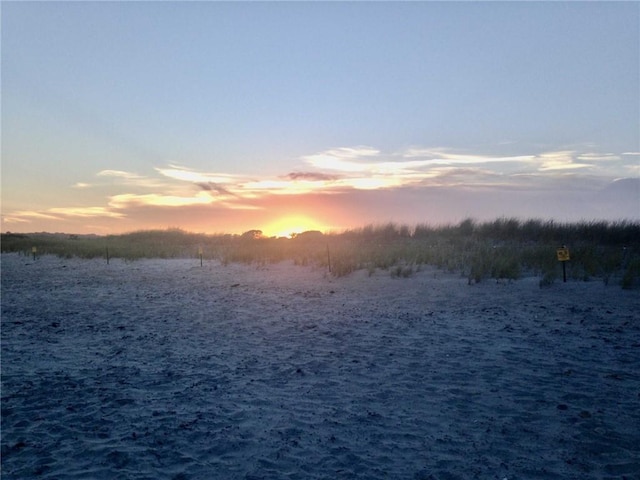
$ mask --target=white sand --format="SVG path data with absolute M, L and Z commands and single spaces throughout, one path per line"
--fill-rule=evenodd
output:
M 468 287 L 466 278 L 426 269 L 408 279 L 392 279 L 386 271 L 370 277 L 363 271 L 338 280 L 317 269 L 281 264 L 264 267 L 207 263 L 201 268 L 198 260 L 105 261 L 43 257 L 34 262 L 29 258 L 7 253 L 2 256 L 2 479 L 88 479 L 379 479 L 640 479 L 640 294 L 597 282 L 557 284 L 541 290 L 535 277 L 504 285 L 490 281 Z

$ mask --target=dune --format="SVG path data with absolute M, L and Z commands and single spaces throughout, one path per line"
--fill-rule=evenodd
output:
M 50 256 L 33 259 L 15 254 L 2 254 L 2 478 L 83 479 L 89 478 L 156 479 L 570 479 L 637 478 L 640 468 L 640 298 L 637 291 L 604 286 L 602 282 L 568 282 L 541 289 L 535 277 L 499 284 L 489 281 L 470 286 L 465 278 L 426 267 L 409 278 L 392 278 L 389 272 L 358 272 L 336 279 L 323 270 L 285 262 L 261 267 L 184 259 L 135 261 L 66 259 Z

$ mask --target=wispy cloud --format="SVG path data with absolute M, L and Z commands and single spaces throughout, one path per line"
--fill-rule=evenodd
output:
M 238 180 L 238 176 L 221 173 L 208 173 L 198 172 L 187 168 L 174 165 L 171 165 L 166 168 L 156 168 L 157 172 L 166 177 L 176 180 L 194 183 L 203 184 L 213 183 L 214 184 L 232 184 Z
M 622 156 L 611 153 L 583 153 L 578 155 L 575 157 L 579 160 L 588 162 L 593 163 L 606 162 L 619 161 Z
M 113 209 L 126 209 L 132 206 L 150 206 L 173 207 L 179 207 L 195 205 L 206 205 L 214 202 L 212 197 L 203 192 L 201 192 L 193 196 L 180 196 L 156 194 L 123 194 L 112 196 L 109 201 L 109 206 Z
M 345 172 L 360 172 L 367 171 L 372 160 L 376 158 L 380 155 L 380 151 L 374 148 L 366 146 L 359 146 L 357 147 L 344 147 L 331 149 L 314 154 L 302 157 L 303 160 L 314 168 L 331 170 Z M 369 160 L 369 162 L 361 162 L 364 160 Z
M 219 195 L 228 196 L 238 197 L 238 195 L 227 188 L 222 186 L 219 184 L 212 182 L 197 182 L 194 184 L 204 191 L 216 193 Z
M 85 218 L 94 217 L 105 217 L 120 218 L 125 215 L 121 212 L 115 211 L 105 207 L 56 207 L 46 210 L 50 213 L 69 217 L 81 217 Z
M 50 214 L 39 211 L 34 211 L 23 210 L 19 211 L 16 211 L 6 215 L 3 215 L 3 222 L 8 223 L 28 223 L 35 219 L 46 220 L 58 220 L 61 218 Z
M 97 176 L 106 177 L 113 177 L 129 179 L 135 179 L 144 178 L 139 175 L 134 173 L 120 170 L 114 170 L 106 169 L 108 170 L 103 170 L 97 173 Z
M 536 155 L 494 156 L 462 153 L 443 148 L 422 148 L 412 147 L 403 151 L 386 154 L 371 148 L 349 149 L 332 149 L 302 158 L 312 167 L 325 172 L 337 171 L 342 174 L 340 182 L 336 182 L 335 187 L 345 188 L 366 189 L 395 188 L 403 186 L 432 185 L 441 185 L 453 177 L 458 168 L 462 170 L 456 176 L 456 185 L 465 177 L 471 184 L 479 179 L 472 177 L 471 172 L 487 174 L 492 171 L 501 175 L 500 183 L 505 183 L 504 171 L 507 166 L 521 170 L 536 170 Z M 468 170 L 474 167 L 478 170 Z
M 290 180 L 317 181 L 335 181 L 340 179 L 340 175 L 330 174 L 315 172 L 292 172 L 283 177 Z
M 526 163 L 533 162 L 537 156 L 533 155 L 505 156 L 495 156 L 461 153 L 457 153 L 445 148 L 426 149 L 422 148 L 411 148 L 401 154 L 402 157 L 409 158 L 424 158 L 428 165 L 475 165 L 495 163 Z
M 35 220 L 62 221 L 66 218 L 121 218 L 125 216 L 124 212 L 115 211 L 107 207 L 54 207 L 40 211 L 18 211 L 3 216 L 3 222 L 8 223 L 29 223 Z
M 328 182 L 322 180 L 303 180 L 273 179 L 264 179 L 260 180 L 254 180 L 245 182 L 239 185 L 243 197 L 250 198 L 266 194 L 295 194 L 306 193 L 314 191 L 326 190 L 328 186 Z M 335 182 L 329 182 L 333 186 Z
M 102 178 L 109 179 L 116 184 L 120 184 L 129 187 L 151 189 L 160 189 L 165 188 L 169 185 L 160 178 L 141 175 L 133 172 L 118 170 L 112 170 L 108 169 L 97 172 L 96 176 Z M 99 184 L 95 185 L 90 183 L 83 183 L 81 188 L 86 188 L 92 186 L 103 186 L 103 184 Z
M 559 170 L 571 170 L 591 167 L 592 163 L 581 163 L 577 161 L 579 156 L 573 151 L 558 151 L 556 152 L 549 152 L 541 154 L 537 158 L 540 162 L 539 171 Z
M 235 219 L 229 212 L 244 211 L 243 215 L 273 214 L 269 205 L 277 204 L 279 209 L 296 209 L 300 199 L 323 198 L 322 202 L 314 200 L 317 206 L 327 202 L 346 201 L 347 197 L 385 191 L 390 195 L 412 192 L 445 191 L 505 192 L 509 191 L 548 192 L 580 188 L 594 191 L 615 178 L 639 175 L 638 152 L 599 152 L 592 145 L 582 149 L 559 149 L 555 151 L 527 152 L 517 155 L 500 155 L 463 151 L 440 147 L 427 148 L 413 147 L 387 153 L 368 145 L 329 149 L 301 157 L 288 173 L 272 176 L 258 174 L 249 176 L 217 171 L 209 172 L 174 164 L 156 167 L 144 174 L 115 169 L 100 170 L 91 180 L 75 183 L 74 188 L 82 189 L 87 201 L 91 193 L 98 201 L 93 205 L 77 207 L 61 205 L 40 210 L 4 212 L 3 222 L 18 224 L 43 221 L 61 222 L 91 218 L 133 222 L 132 215 L 142 219 L 146 216 L 181 219 L 181 212 L 201 215 L 215 211 L 217 218 Z

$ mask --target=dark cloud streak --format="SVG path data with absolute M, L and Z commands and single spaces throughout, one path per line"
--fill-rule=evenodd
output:
M 321 173 L 311 172 L 292 172 L 283 177 L 292 180 L 296 180 L 319 181 L 333 181 L 338 180 L 343 177 L 339 175 L 334 175 Z
M 214 182 L 196 182 L 195 185 L 199 187 L 202 191 L 214 192 L 220 195 L 231 196 L 236 198 L 240 198 L 240 196 L 234 193 L 218 184 Z

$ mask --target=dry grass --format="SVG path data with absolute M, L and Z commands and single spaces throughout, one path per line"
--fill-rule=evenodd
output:
M 326 236 L 318 232 L 306 232 L 294 238 L 266 238 L 253 230 L 241 235 L 209 235 L 189 233 L 178 229 L 133 232 L 128 234 L 105 236 L 83 236 L 56 234 L 2 234 L 2 251 L 31 255 L 32 247 L 37 247 L 37 255 L 50 254 L 66 257 L 97 258 L 122 258 L 130 261 L 145 258 L 199 258 L 201 252 L 204 260 L 217 260 L 224 264 L 235 262 L 260 265 L 290 260 L 299 265 L 312 265 L 325 268 L 336 276 L 343 276 L 364 268 L 371 274 L 379 270 L 388 271 L 390 275 L 401 278 L 410 276 L 423 265 L 432 265 L 447 271 L 460 273 L 473 284 L 488 279 L 512 281 L 525 274 L 541 276 L 541 286 L 553 284 L 561 275 L 562 268 L 556 258 L 556 249 L 562 245 L 568 245 L 572 259 L 567 265 L 568 278 L 575 281 L 602 280 L 605 284 L 617 283 L 624 288 L 634 288 L 640 284 L 640 222 L 598 222 L 556 223 L 551 221 L 502 219 L 479 224 L 468 218 L 456 225 L 437 226 L 419 225 L 412 227 L 394 224 L 372 225 Z

